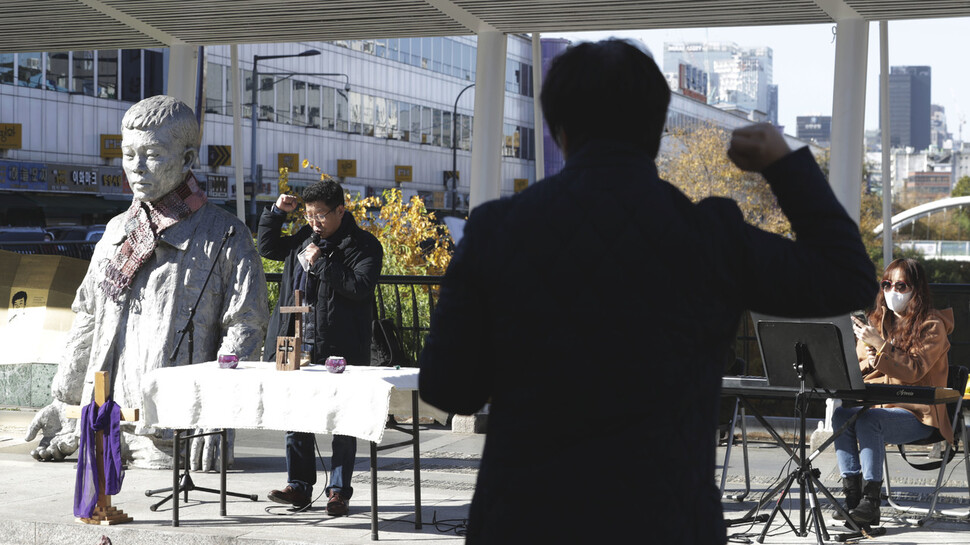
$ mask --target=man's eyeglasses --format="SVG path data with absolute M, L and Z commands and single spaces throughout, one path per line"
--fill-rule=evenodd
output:
M 901 293 L 905 293 L 909 291 L 911 287 L 910 285 L 902 281 L 898 281 L 894 283 L 887 280 L 888 281 L 882 281 L 881 284 L 883 291 L 889 291 L 893 289 L 897 292 Z
M 336 207 L 323 214 L 312 215 L 306 214 L 305 213 L 305 217 L 309 223 L 310 222 L 323 223 L 328 215 L 336 210 Z

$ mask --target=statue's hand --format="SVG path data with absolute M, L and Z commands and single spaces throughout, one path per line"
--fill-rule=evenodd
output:
M 77 420 L 66 417 L 66 405 L 58 400 L 54 400 L 51 404 L 43 408 L 35 415 L 27 429 L 26 441 L 33 441 L 39 432 L 43 435 L 37 447 L 29 453 L 38 461 L 60 461 L 77 450 L 79 438 L 77 432 Z
M 220 435 L 215 434 L 202 437 L 193 437 L 190 449 L 191 456 L 190 461 L 190 468 L 194 471 L 207 471 L 218 470 L 221 466 Z M 228 453 L 227 462 L 227 467 L 231 466 L 233 462 L 233 454 L 234 430 L 228 428 L 227 433 L 227 449 Z M 215 429 L 196 429 L 194 433 L 206 433 L 219 431 Z

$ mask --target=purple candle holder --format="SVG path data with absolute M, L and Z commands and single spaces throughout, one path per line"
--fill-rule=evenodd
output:
M 328 371 L 332 373 L 342 373 L 346 366 L 346 362 L 344 358 L 340 356 L 331 356 L 326 359 L 325 366 Z
M 239 359 L 237 355 L 231 354 L 222 354 L 218 356 L 219 368 L 233 369 L 237 367 Z

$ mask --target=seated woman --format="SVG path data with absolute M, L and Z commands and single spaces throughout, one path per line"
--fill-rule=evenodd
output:
M 882 289 L 876 297 L 873 311 L 868 314 L 868 325 L 853 317 L 853 327 L 857 340 L 857 353 L 864 382 L 875 383 L 946 387 L 949 343 L 947 336 L 954 329 L 952 309 L 938 310 L 932 308 L 929 289 L 924 269 L 917 261 L 910 259 L 896 259 L 886 268 L 881 284 Z M 901 444 L 928 437 L 936 427 L 945 439 L 952 442 L 952 428 L 944 405 L 909 404 L 899 403 L 876 406 L 864 412 L 859 419 L 834 441 L 846 502 L 846 509 L 856 523 L 867 526 L 879 523 L 880 490 L 882 485 L 885 443 Z M 862 407 L 838 407 L 833 414 L 833 428 L 838 429 Z

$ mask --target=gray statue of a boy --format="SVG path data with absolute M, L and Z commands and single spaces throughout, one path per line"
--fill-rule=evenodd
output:
M 142 379 L 149 371 L 163 367 L 216 360 L 218 354 L 231 353 L 243 360 L 258 360 L 268 320 L 267 290 L 262 265 L 246 224 L 219 207 L 207 202 L 205 193 L 200 190 L 191 169 L 198 156 L 200 134 L 197 120 L 191 108 L 171 96 L 153 96 L 132 106 L 122 118 L 123 168 L 134 197 L 130 209 L 109 221 L 71 308 L 76 314 L 63 357 L 52 383 L 53 403 L 39 411 L 28 429 L 28 442 L 42 431 L 41 443 L 31 454 L 39 460 L 60 460 L 78 449 L 77 421 L 65 418 L 65 405 L 87 405 L 93 398 L 94 374 L 99 371 L 109 371 L 113 400 L 123 407 L 142 407 Z M 170 430 L 157 430 L 136 422 L 123 424 L 123 453 L 135 467 L 171 467 Z M 216 264 L 194 316 L 194 354 L 189 354 L 187 341 L 182 343 L 174 363 L 170 359 L 212 263 Z M 218 255 L 221 240 L 231 226 L 235 229 Z

